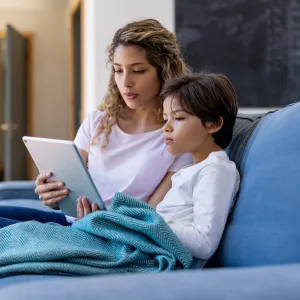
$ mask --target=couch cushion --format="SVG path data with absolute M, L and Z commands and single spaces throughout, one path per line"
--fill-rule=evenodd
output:
M 36 186 L 34 182 L 35 181 L 29 181 L 23 180 L 25 181 L 8 181 L 0 182 L 0 199 L 16 199 L 20 198 L 33 199 L 38 199 L 38 195 L 34 191 Z
M 250 136 L 261 120 L 266 114 L 249 115 L 243 114 L 238 114 L 234 128 L 232 140 L 226 151 L 231 160 L 235 161 L 238 169 L 240 169 L 241 161 Z
M 300 262 L 300 171 L 300 161 L 299 157 L 300 139 L 299 129 L 300 125 L 300 103 L 296 103 L 266 116 L 255 129 L 247 145 L 241 161 L 240 169 L 242 180 L 238 199 L 226 227 L 224 235 L 218 250 L 209 265 L 230 267 L 235 266 L 249 266 Z
M 51 209 L 43 204 L 42 201 L 34 199 L 0 199 L 0 210 L 2 205 L 5 206 L 17 206 L 31 208 L 37 209 L 45 211 L 54 212 L 59 212 L 61 211 Z
M 300 265 L 232 269 L 180 271 L 155 274 L 133 274 L 112 276 L 70 277 L 63 276 L 59 277 L 44 275 L 25 275 L 8 277 L 0 280 L 0 299 L 7 300 L 44 300 L 63 299 L 80 300 L 84 299 L 93 300 L 103 299 L 116 300 L 142 300 L 165 299 L 180 300 L 184 299 L 193 300 L 203 299 L 208 300 L 283 300 L 296 300 L 300 299 L 299 279 L 300 275 Z

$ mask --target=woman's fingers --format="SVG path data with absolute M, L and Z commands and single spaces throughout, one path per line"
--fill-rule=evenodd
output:
M 63 196 L 56 197 L 48 200 L 42 200 L 43 204 L 47 206 L 50 206 L 58 202 L 59 201 L 63 200 L 66 196 L 67 195 L 63 195 Z
M 40 174 L 38 175 L 36 180 L 35 183 L 37 185 L 39 185 L 44 184 L 47 179 L 51 177 L 52 174 L 51 173 L 48 173 L 44 174 Z
M 77 216 L 79 220 L 85 216 L 86 216 L 92 212 L 99 210 L 98 204 L 94 203 L 91 205 L 86 197 L 79 197 L 77 203 Z
M 41 184 L 43 185 L 38 185 L 35 190 L 35 193 L 40 195 L 41 194 L 49 192 L 49 191 L 61 189 L 64 187 L 64 183 L 60 182 L 48 182 L 50 183 Z
M 49 200 L 53 200 L 54 198 L 61 197 L 65 197 L 69 194 L 69 190 L 67 189 L 62 189 L 60 190 L 54 190 L 50 192 L 40 194 L 39 197 L 40 200 L 44 201 Z
M 81 201 L 82 201 L 83 205 L 84 215 L 85 216 L 92 212 L 91 206 L 87 198 L 83 197 Z
M 78 198 L 77 205 L 77 218 L 80 219 L 84 217 L 84 212 L 83 205 L 81 201 L 81 198 Z
M 35 193 L 43 197 L 44 200 L 49 199 L 49 194 L 45 195 L 41 195 L 49 192 L 51 192 L 50 191 L 62 189 L 64 187 L 64 183 L 62 182 L 50 182 L 46 183 L 46 180 L 52 176 L 52 174 L 51 173 L 48 173 L 44 174 L 40 174 L 38 175 L 36 180 L 35 183 L 36 184 Z M 58 195 L 57 194 L 52 197 L 58 197 Z
M 98 205 L 95 203 L 93 203 L 92 206 L 92 212 L 98 211 L 99 209 Z

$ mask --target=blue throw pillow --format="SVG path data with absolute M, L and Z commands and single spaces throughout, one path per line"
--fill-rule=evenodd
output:
M 214 266 L 223 266 L 227 267 L 264 265 L 300 262 L 300 127 L 300 103 L 296 103 L 270 114 L 263 118 L 252 134 L 244 152 L 240 167 L 242 181 L 238 199 L 227 224 L 224 235 L 218 250 L 210 263 Z

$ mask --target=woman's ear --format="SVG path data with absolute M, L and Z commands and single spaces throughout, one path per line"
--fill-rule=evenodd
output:
M 224 121 L 222 117 L 219 117 L 218 123 L 212 122 L 207 122 L 206 125 L 206 129 L 208 134 L 212 134 L 218 132 L 222 127 L 224 123 Z

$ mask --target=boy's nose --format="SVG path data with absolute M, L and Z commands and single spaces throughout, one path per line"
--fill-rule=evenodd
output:
M 172 132 L 172 127 L 171 127 L 169 122 L 165 123 L 165 124 L 163 128 L 164 131 L 167 132 Z

